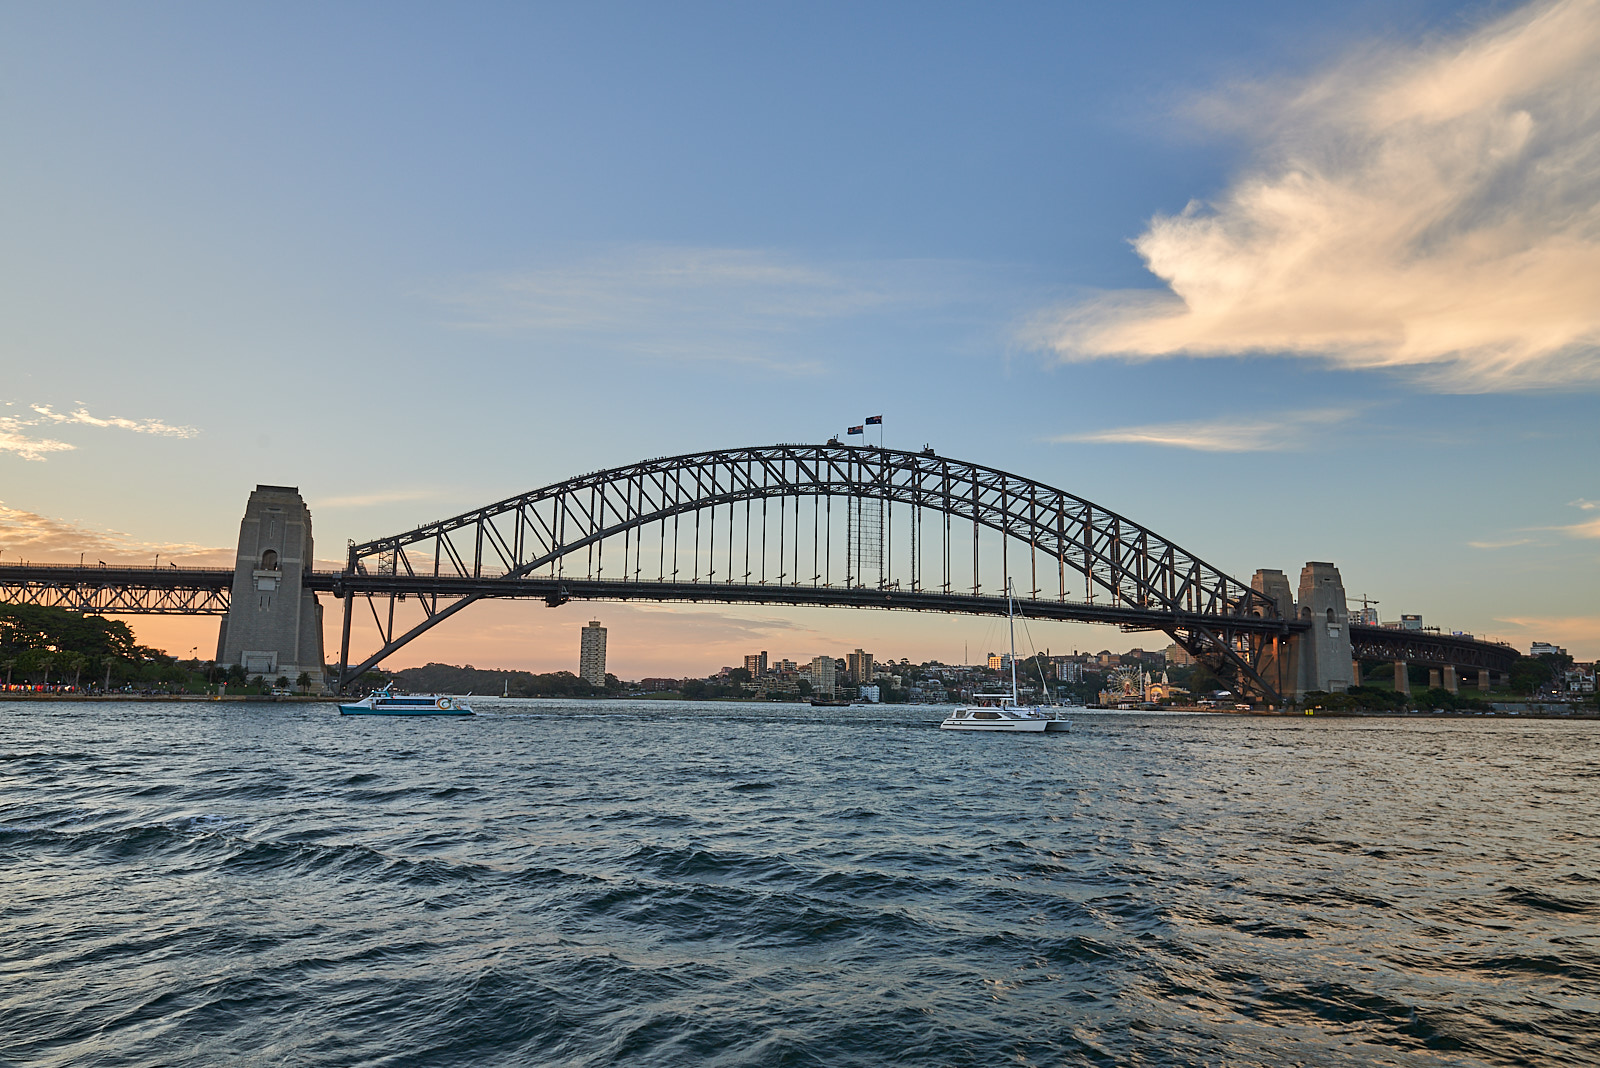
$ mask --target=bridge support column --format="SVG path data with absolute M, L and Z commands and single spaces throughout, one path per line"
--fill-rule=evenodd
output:
M 1444 688 L 1449 692 L 1453 694 L 1459 693 L 1459 689 L 1457 671 L 1454 665 L 1445 665 L 1443 670 L 1444 674 Z
M 1363 682 L 1361 666 L 1359 659 L 1352 659 L 1351 677 L 1353 686 L 1361 686 Z
M 1480 668 L 1477 673 L 1477 681 L 1479 690 L 1486 693 L 1491 689 L 1491 671 L 1487 668 Z
M 313 566 L 312 518 L 297 488 L 259 484 L 249 497 L 240 530 L 229 610 L 219 634 L 218 664 L 241 666 L 247 675 L 263 677 L 269 685 L 278 677 L 287 678 L 292 688 L 303 673 L 308 678 L 312 692 L 322 692 L 326 687 L 321 608 L 314 592 L 303 586 L 303 574 Z
M 1397 659 L 1394 663 L 1394 687 L 1397 692 L 1410 696 L 1411 692 L 1409 677 L 1409 665 L 1407 661 Z
M 1345 692 L 1351 683 L 1350 668 L 1354 661 L 1351 637 L 1349 633 L 1346 597 L 1339 570 L 1332 562 L 1307 562 L 1301 573 L 1298 603 L 1298 616 L 1312 625 L 1301 636 L 1302 651 L 1299 657 L 1299 695 L 1308 691 Z
M 1436 689 L 1441 688 L 1443 683 L 1441 669 L 1429 667 L 1429 689 Z

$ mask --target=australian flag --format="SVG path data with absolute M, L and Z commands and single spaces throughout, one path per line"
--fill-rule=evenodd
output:
M 865 425 L 881 425 L 883 421 L 883 415 L 878 415 L 876 416 L 870 416 L 865 418 Z
M 847 435 L 864 435 L 864 425 L 860 425 L 847 428 Z

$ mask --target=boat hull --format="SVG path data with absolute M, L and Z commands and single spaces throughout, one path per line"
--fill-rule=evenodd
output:
M 471 716 L 475 713 L 469 709 L 407 709 L 373 708 L 365 706 L 352 706 L 340 705 L 341 715 L 411 716 Z
M 1045 732 L 1053 721 L 1037 720 L 985 721 L 964 721 L 954 722 L 946 720 L 940 724 L 940 729 L 979 732 Z

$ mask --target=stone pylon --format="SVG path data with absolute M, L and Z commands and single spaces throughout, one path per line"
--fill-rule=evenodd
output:
M 1312 623 L 1310 629 L 1299 636 L 1299 691 L 1345 692 L 1352 683 L 1352 649 L 1345 592 L 1338 568 L 1329 562 L 1308 562 L 1301 572 L 1298 605 L 1299 619 Z
M 313 565 L 312 517 L 296 487 L 258 485 L 250 496 L 240 530 L 230 607 L 219 634 L 217 661 L 221 666 L 241 665 L 249 676 L 261 675 L 270 681 L 287 676 L 292 687 L 302 672 L 310 677 L 312 693 L 326 689 L 321 607 L 312 591 L 302 588 L 302 573 Z

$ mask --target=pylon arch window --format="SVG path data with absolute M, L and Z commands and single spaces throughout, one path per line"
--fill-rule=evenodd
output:
M 260 570 L 274 571 L 279 569 L 279 562 L 277 550 L 272 549 L 266 549 L 262 555 L 260 565 Z

